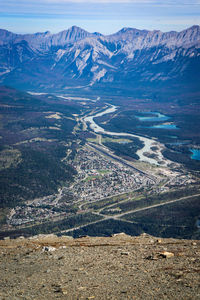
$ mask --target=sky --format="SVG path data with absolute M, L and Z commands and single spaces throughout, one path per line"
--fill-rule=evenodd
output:
M 200 25 L 200 0 L 110 0 L 0 0 L 0 28 L 8 30 L 17 33 L 31 33 L 48 31 L 56 33 L 69 28 L 74 25 L 78 26 L 90 32 L 99 32 L 103 34 L 111 34 L 125 27 L 130 27 L 140 29 L 146 29 L 151 30 L 158 29 L 165 32 L 173 30 L 180 31 L 194 25 Z

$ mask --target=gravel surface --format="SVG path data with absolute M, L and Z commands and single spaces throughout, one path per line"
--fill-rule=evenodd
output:
M 144 234 L 139 237 L 131 237 L 124 234 L 119 234 L 110 238 L 86 237 L 75 239 L 68 237 L 57 237 L 53 235 L 39 236 L 27 239 L 19 238 L 15 240 L 6 240 L 0 241 L 0 300 L 31 299 L 37 300 L 44 299 L 121 299 L 175 299 L 179 300 L 200 299 L 200 241 L 168 239 L 159 239 Z

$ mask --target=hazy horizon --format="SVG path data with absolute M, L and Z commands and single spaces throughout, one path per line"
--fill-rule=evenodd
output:
M 56 33 L 62 31 L 75 25 L 84 29 L 90 32 L 99 32 L 106 35 L 114 33 L 125 27 L 152 30 L 161 30 L 162 32 L 173 31 L 181 31 L 194 25 L 199 25 L 200 7 L 200 0 L 194 0 L 190 1 L 186 0 L 174 0 L 176 1 L 166 0 L 164 4 L 162 1 L 154 0 L 64 0 L 29 0 L 31 1 L 19 0 L 17 3 L 13 0 L 7 0 L 4 4 L 0 6 L 0 28 L 21 34 L 30 33 L 50 31 L 52 33 Z
M 57 34 L 63 31 L 68 30 L 73 27 L 77 27 L 83 30 L 88 31 L 85 28 L 78 26 L 75 24 L 71 26 L 60 31 L 56 32 L 52 32 L 49 30 L 43 31 L 31 32 L 27 32 L 21 33 L 14 31 L 10 31 L 11 32 L 15 34 L 35 34 L 48 32 L 53 35 L 53 34 Z M 143 29 L 134 27 L 125 27 L 121 28 L 117 31 L 107 34 L 108 35 L 111 35 L 116 33 L 121 30 L 125 28 L 132 29 L 140 30 L 155 31 L 168 32 L 173 31 L 180 32 L 188 29 L 194 26 L 200 26 L 200 25 L 195 24 L 191 25 L 193 26 L 187 27 L 181 30 L 177 30 L 163 31 L 158 28 L 156 29 L 151 30 L 147 28 Z M 89 33 L 97 33 L 96 31 L 89 31 Z M 2 30 L 7 30 L 8 32 L 7 28 L 0 28 Z M 102 33 L 99 31 L 98 34 L 99 33 L 106 36 L 107 35 Z

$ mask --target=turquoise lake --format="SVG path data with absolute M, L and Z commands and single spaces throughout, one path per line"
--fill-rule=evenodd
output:
M 190 150 L 192 153 L 191 158 L 195 160 L 199 160 L 200 162 L 200 149 L 190 149 Z
M 136 118 L 143 122 L 164 122 L 170 119 L 170 117 L 165 115 L 158 112 L 144 112 L 140 114 L 146 115 L 145 114 L 153 115 L 151 116 L 136 116 Z M 172 124 L 157 124 L 159 125 L 147 126 L 138 126 L 138 128 L 146 128 L 163 129 L 172 129 L 170 130 L 178 129 L 176 125 Z
M 140 121 L 149 122 L 155 122 L 166 121 L 170 119 L 171 118 L 167 116 L 158 112 L 144 112 L 141 114 L 151 114 L 155 116 L 136 116 Z
M 160 129 L 168 129 L 173 130 L 177 129 L 175 130 L 180 129 L 174 124 L 159 124 L 161 125 L 146 126 L 137 126 L 137 128 L 145 128 Z
M 166 129 L 174 129 L 172 130 L 177 129 L 179 128 L 174 124 L 162 124 L 158 125 L 155 125 L 148 128 Z
M 196 227 L 200 229 L 200 219 L 198 219 L 196 225 L 198 226 Z

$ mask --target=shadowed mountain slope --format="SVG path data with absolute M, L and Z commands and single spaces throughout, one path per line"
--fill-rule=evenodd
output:
M 79 86 L 87 87 L 88 90 L 99 86 L 103 87 L 113 88 L 121 86 L 125 89 L 135 90 L 139 85 L 142 89 L 147 85 L 153 89 L 159 86 L 168 88 L 170 86 L 177 90 L 186 86 L 190 92 L 198 91 L 200 70 L 200 27 L 196 25 L 180 32 L 173 31 L 164 33 L 157 30 L 152 31 L 129 28 L 125 28 L 114 34 L 106 36 L 96 33 L 90 33 L 78 27 L 74 26 L 69 29 L 56 34 L 51 34 L 50 32 L 21 35 L 12 33 L 5 30 L 0 30 L 0 83 L 23 89 L 44 89 L 48 90 L 57 89 L 62 89 Z

